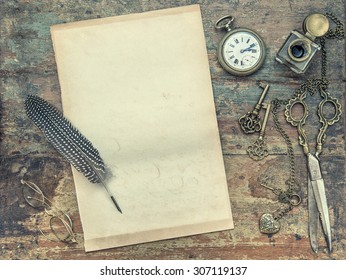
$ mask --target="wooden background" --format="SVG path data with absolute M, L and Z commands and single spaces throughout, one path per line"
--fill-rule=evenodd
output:
M 260 80 L 270 83 L 271 87 L 266 100 L 277 98 L 286 99 L 292 96 L 301 83 L 307 78 L 320 77 L 320 53 L 316 56 L 308 71 L 303 75 L 298 75 L 274 61 L 274 57 L 291 30 L 301 28 L 304 18 L 312 12 L 332 12 L 345 23 L 345 1 L 303 0 L 272 1 L 268 0 L 189 1 L 107 0 L 78 1 L 64 0 L 40 1 L 17 0 L 0 0 L 0 89 L 2 108 L 0 156 L 0 259 L 346 259 L 346 211 L 344 114 L 339 122 L 328 131 L 327 141 L 322 157 L 322 168 L 325 181 L 331 219 L 334 251 L 329 255 L 322 234 L 320 240 L 320 251 L 317 255 L 311 251 L 308 236 L 306 189 L 307 178 L 306 161 L 298 144 L 296 131 L 285 123 L 282 113 L 280 117 L 293 142 L 297 171 L 297 179 L 301 185 L 302 204 L 283 219 L 281 231 L 275 235 L 261 234 L 258 230 L 258 220 L 262 213 L 275 211 L 280 205 L 273 194 L 259 185 L 258 177 L 268 173 L 273 183 L 284 188 L 284 182 L 288 177 L 288 161 L 284 142 L 274 127 L 271 116 L 267 127 L 266 138 L 270 154 L 267 158 L 259 162 L 252 161 L 245 152 L 247 148 L 259 135 L 244 135 L 238 125 L 238 118 L 253 108 L 261 92 L 257 85 Z M 201 5 L 202 14 L 208 52 L 221 139 L 235 225 L 234 230 L 199 235 L 130 246 L 89 253 L 85 253 L 83 246 L 83 234 L 79 216 L 72 175 L 70 167 L 46 141 L 42 134 L 26 116 L 23 103 L 28 94 L 35 94 L 53 102 L 61 109 L 60 91 L 50 33 L 50 26 L 54 24 L 174 7 L 197 3 Z M 218 64 L 216 54 L 218 43 L 225 34 L 214 29 L 215 20 L 227 14 L 235 16 L 235 26 L 252 28 L 259 33 L 267 44 L 267 55 L 265 63 L 261 70 L 249 77 L 239 78 L 229 75 Z M 20 181 L 23 177 L 38 184 L 55 204 L 69 212 L 73 220 L 78 243 L 71 245 L 48 241 L 38 232 L 37 225 L 43 225 L 46 218 L 43 212 L 37 211 L 26 205 L 22 195 Z M 327 41 L 329 89 L 330 93 L 339 99 L 345 109 L 345 41 Z M 312 117 L 307 127 L 312 146 L 318 129 L 317 119 Z M 316 107 L 319 100 L 317 95 L 309 98 L 309 105 Z M 316 109 L 310 109 L 313 116 Z

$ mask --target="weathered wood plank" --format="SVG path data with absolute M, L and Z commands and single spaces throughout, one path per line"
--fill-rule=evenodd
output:
M 214 1 L 210 0 L 195 1 L 179 0 L 166 1 L 154 0 L 117 1 L 105 0 L 83 1 L 58 0 L 50 1 L 1 1 L 0 18 L 0 89 L 3 112 L 1 123 L 2 140 L 0 146 L 0 259 L 346 259 L 346 217 L 344 202 L 346 197 L 345 176 L 345 116 L 329 130 L 324 152 L 321 157 L 331 218 L 334 249 L 332 253 L 328 254 L 321 234 L 322 251 L 316 254 L 311 251 L 307 232 L 306 161 L 298 144 L 296 131 L 285 122 L 283 115 L 279 115 L 285 128 L 292 141 L 297 168 L 296 178 L 301 186 L 302 204 L 287 215 L 282 222 L 282 230 L 276 235 L 265 235 L 258 232 L 258 219 L 262 213 L 276 210 L 280 205 L 272 193 L 259 185 L 259 176 L 267 173 L 273 183 L 283 187 L 288 177 L 288 162 L 285 143 L 275 129 L 271 117 L 267 125 L 266 140 L 270 155 L 260 162 L 254 162 L 246 154 L 246 148 L 256 140 L 257 135 L 244 135 L 238 125 L 238 118 L 253 108 L 261 92 L 257 85 L 258 81 L 266 81 L 272 85 L 266 100 L 290 98 L 305 79 L 319 77 L 320 65 L 320 53 L 316 57 L 305 75 L 298 75 L 274 61 L 274 57 L 291 30 L 300 30 L 304 18 L 311 12 L 332 12 L 345 23 L 345 1 L 309 1 L 287 0 L 274 5 L 272 1 L 243 0 Z M 49 28 L 52 24 L 140 12 L 191 4 L 201 3 L 202 14 L 214 93 L 215 102 L 235 226 L 234 230 L 199 235 L 111 249 L 97 252 L 85 253 L 83 246 L 83 231 L 79 216 L 71 169 L 47 142 L 41 133 L 26 117 L 23 104 L 26 94 L 37 94 L 61 108 L 60 90 Z M 267 45 L 267 56 L 264 66 L 254 75 L 242 78 L 231 76 L 220 67 L 216 54 L 218 43 L 225 34 L 214 29 L 215 20 L 226 14 L 232 14 L 235 18 L 235 27 L 250 27 L 262 36 Z M 37 226 L 45 227 L 46 218 L 43 211 L 37 211 L 26 205 L 22 196 L 20 181 L 22 177 L 36 182 L 56 205 L 68 211 L 73 220 L 78 243 L 69 245 L 48 241 L 39 233 Z M 330 81 L 329 92 L 341 101 L 344 111 L 346 86 L 345 55 L 345 41 L 328 41 L 328 74 Z M 317 132 L 315 112 L 311 109 L 311 123 L 306 125 L 312 146 Z M 308 98 L 309 105 L 315 107 L 319 101 L 316 95 Z

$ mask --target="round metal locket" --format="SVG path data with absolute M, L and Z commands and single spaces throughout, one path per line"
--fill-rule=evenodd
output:
M 222 67 L 228 72 L 234 75 L 241 76 L 246 76 L 251 74 L 258 70 L 263 64 L 265 56 L 266 50 L 265 44 L 259 35 L 255 32 L 246 28 L 241 28 L 231 29 L 231 24 L 235 19 L 229 15 L 219 19 L 215 24 L 215 29 L 226 29 L 227 33 L 220 42 L 218 50 L 218 60 Z

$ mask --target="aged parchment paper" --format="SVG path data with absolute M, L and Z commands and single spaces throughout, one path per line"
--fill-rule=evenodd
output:
M 200 9 L 198 5 L 183 7 L 52 26 L 51 30 L 61 88 L 64 114 L 97 148 L 113 176 L 106 183 L 123 209 L 123 215 L 118 212 L 102 186 L 90 183 L 77 171 L 73 170 L 78 202 L 85 240 L 85 250 L 89 251 L 234 228 L 217 123 L 207 54 Z

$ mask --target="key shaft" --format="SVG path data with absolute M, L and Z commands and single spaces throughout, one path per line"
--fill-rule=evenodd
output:
M 265 88 L 264 86 L 263 88 L 263 84 L 260 84 L 260 86 L 263 90 L 261 95 L 255 107 L 255 110 L 258 110 L 256 111 L 260 110 L 261 107 L 264 99 L 268 91 L 270 86 L 268 85 L 270 84 L 266 84 Z
M 263 103 L 262 107 L 266 110 L 265 114 L 261 128 L 260 132 L 259 139 L 263 139 L 265 132 L 266 126 L 268 121 L 271 105 L 270 103 Z
M 264 87 L 263 84 L 258 85 L 263 89 L 262 93 L 258 101 L 253 110 L 248 112 L 244 115 L 239 118 L 239 123 L 244 133 L 248 134 L 260 131 L 261 129 L 261 123 L 259 113 L 260 110 L 263 105 L 263 101 L 269 89 L 269 85 L 267 83 Z

